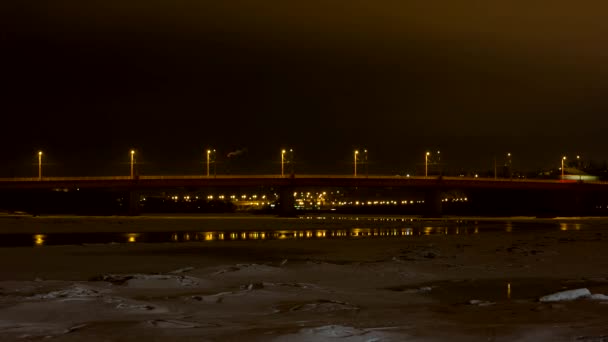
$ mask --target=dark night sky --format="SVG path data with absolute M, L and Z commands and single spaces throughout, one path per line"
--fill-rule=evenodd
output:
M 559 1 L 506 1 L 502 5 L 480 1 L 435 2 L 431 1 L 157 1 L 67 1 L 29 2 L 16 0 L 0 7 L 2 134 L 0 138 L 0 175 L 32 176 L 35 171 L 35 151 L 45 150 L 45 168 L 51 175 L 128 174 L 128 149 L 137 147 L 143 174 L 201 172 L 205 147 L 212 146 L 218 150 L 219 169 L 236 173 L 279 172 L 280 148 L 291 147 L 296 151 L 297 171 L 309 173 L 351 173 L 353 148 L 368 147 L 371 173 L 411 172 L 423 161 L 425 150 L 440 151 L 449 169 L 492 169 L 495 155 L 500 163 L 507 151 L 513 153 L 515 168 L 557 167 L 563 154 L 602 161 L 608 159 L 605 139 L 608 79 L 608 26 L 606 6 Z M 248 150 L 237 159 L 229 160 L 225 154 L 240 148 Z

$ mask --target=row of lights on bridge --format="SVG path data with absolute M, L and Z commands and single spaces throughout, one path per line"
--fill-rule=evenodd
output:
M 353 175 L 357 177 L 357 165 L 361 163 L 367 164 L 368 157 L 367 155 L 369 150 L 365 149 L 361 152 L 358 150 L 354 150 L 354 163 L 353 161 L 354 169 Z M 293 161 L 293 149 L 285 150 L 287 149 L 281 149 L 281 176 L 285 176 L 285 164 L 292 163 Z M 206 176 L 210 177 L 210 165 L 215 162 L 216 150 L 214 149 L 206 149 Z M 130 177 L 134 179 L 135 173 L 135 166 L 136 162 L 135 157 L 136 151 L 132 149 L 130 152 Z M 38 158 L 38 178 L 42 180 L 42 160 L 43 152 L 39 150 L 37 154 Z M 424 156 L 425 170 L 425 177 L 428 177 L 428 166 L 431 153 L 427 151 Z M 568 158 L 564 155 L 561 159 L 561 178 L 564 179 L 564 162 Z M 512 157 L 511 153 L 507 153 L 507 159 L 510 167 L 512 164 Z M 575 159 L 580 160 L 580 156 L 578 154 Z M 440 155 L 440 151 L 437 151 L 437 155 Z M 363 156 L 359 157 L 361 153 Z

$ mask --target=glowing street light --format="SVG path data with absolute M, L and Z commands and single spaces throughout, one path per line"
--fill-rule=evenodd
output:
M 207 149 L 206 154 L 206 176 L 209 177 L 210 175 L 210 168 L 211 158 L 212 152 L 215 156 L 215 149 Z
M 365 168 L 365 176 L 367 177 L 369 172 L 368 167 L 368 151 L 369 150 L 365 149 L 363 151 L 363 158 L 362 163 L 364 164 Z
M 563 181 L 564 177 L 564 161 L 566 160 L 566 156 L 563 156 L 561 160 L 561 178 Z
M 209 177 L 210 171 L 210 158 L 211 150 L 208 149 L 206 152 L 206 176 Z
M 509 177 L 512 178 L 512 162 L 511 153 L 507 153 L 508 169 Z
M 134 170 L 135 154 L 135 150 L 131 150 L 130 153 L 130 176 L 133 180 L 134 176 Z
M 281 152 L 281 176 L 284 176 L 285 170 L 284 165 L 286 164 L 284 163 L 289 163 L 293 162 L 293 149 L 289 149 L 288 151 L 284 149 Z M 294 172 L 293 165 L 292 166 L 291 170 L 292 174 Z M 286 157 L 286 155 L 289 151 L 289 158 Z
M 354 177 L 358 176 L 357 175 L 357 161 L 359 152 L 360 151 L 356 150 L 354 152 Z
M 284 148 L 281 152 L 281 176 L 284 176 L 284 166 L 286 150 Z
M 438 171 L 440 175 L 442 174 L 441 161 L 441 152 L 439 150 L 435 153 L 437 153 L 437 156 L 435 158 L 437 166 L 439 170 Z
M 430 152 L 426 152 L 425 157 L 425 177 L 428 177 L 428 159 L 430 155 Z
M 40 151 L 38 153 L 38 179 L 41 180 L 42 178 L 42 157 L 43 153 L 44 152 Z

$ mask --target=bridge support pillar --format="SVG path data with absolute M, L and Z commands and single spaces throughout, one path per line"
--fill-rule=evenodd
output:
M 280 188 L 278 208 L 278 216 L 285 217 L 295 217 L 296 215 L 295 203 L 294 190 L 294 186 L 284 186 Z
M 422 216 L 429 218 L 436 218 L 442 216 L 442 209 L 441 194 L 439 189 L 430 189 L 425 192 L 424 212 Z
M 128 197 L 128 210 L 127 212 L 128 216 L 136 216 L 140 214 L 140 195 L 139 191 L 134 190 L 130 190 L 127 197 Z

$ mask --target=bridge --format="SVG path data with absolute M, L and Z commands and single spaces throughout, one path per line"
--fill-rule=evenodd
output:
M 211 176 L 189 175 L 151 175 L 138 177 L 120 176 L 98 177 L 58 177 L 0 178 L 0 190 L 7 189 L 104 188 L 145 190 L 150 189 L 185 187 L 234 187 L 267 186 L 279 187 L 283 186 L 304 187 L 401 187 L 424 188 L 447 188 L 521 189 L 554 190 L 573 189 L 582 190 L 601 190 L 608 191 L 608 182 L 592 181 L 579 182 L 575 181 L 528 179 L 516 179 L 464 177 L 439 177 L 435 176 L 421 177 L 371 175 L 367 176 L 339 175 L 296 175 L 290 176 L 268 175 L 225 175 Z
M 511 191 L 523 191 L 530 193 L 560 194 L 560 198 L 574 198 L 574 203 L 580 202 L 582 196 L 589 194 L 608 194 L 608 182 L 590 181 L 519 179 L 456 177 L 420 177 L 373 175 L 298 175 L 289 176 L 271 175 L 222 175 L 212 176 L 190 175 L 152 175 L 133 177 L 125 176 L 103 177 L 57 177 L 25 178 L 0 178 L 0 192 L 65 190 L 76 189 L 103 189 L 115 191 L 125 191 L 131 194 L 130 204 L 133 208 L 130 212 L 135 213 L 140 192 L 144 191 L 177 188 L 195 189 L 229 187 L 274 187 L 280 189 L 280 200 L 281 212 L 286 214 L 293 212 L 294 202 L 293 193 L 295 188 L 310 187 L 333 187 L 402 188 L 425 192 L 426 212 L 430 215 L 437 216 L 441 214 L 440 192 L 449 190 L 498 192 Z

